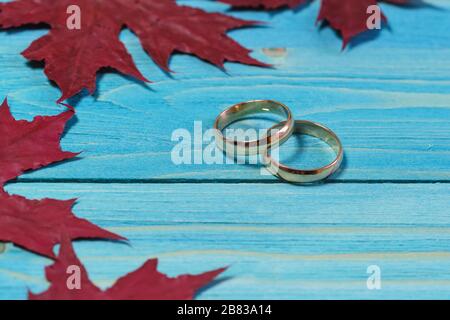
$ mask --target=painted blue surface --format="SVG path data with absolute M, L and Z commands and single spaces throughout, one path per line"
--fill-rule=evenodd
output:
M 269 22 L 269 27 L 232 31 L 232 37 L 253 50 L 253 56 L 275 65 L 273 70 L 228 63 L 226 73 L 192 56 L 178 55 L 172 59 L 171 68 L 177 72 L 169 77 L 156 67 L 141 48 L 135 36 L 125 30 L 121 36 L 143 74 L 155 82 L 147 87 L 113 72 L 99 76 L 97 95 L 72 98 L 78 114 L 61 142 L 66 150 L 83 152 L 78 160 L 66 162 L 22 176 L 19 182 L 8 185 L 8 191 L 32 198 L 79 198 L 75 213 L 129 238 L 132 246 L 103 242 L 76 242 L 76 250 L 95 282 L 104 287 L 151 257 L 160 257 L 160 270 L 173 275 L 188 272 L 195 273 L 226 265 L 232 265 L 223 278 L 230 278 L 201 293 L 199 298 L 354 298 L 450 298 L 450 64 L 449 1 L 434 0 L 435 8 L 407 9 L 383 4 L 392 30 L 383 30 L 374 41 L 364 42 L 344 52 L 340 52 L 341 40 L 328 28 L 318 30 L 314 24 L 318 8 L 317 2 L 298 12 L 283 11 L 273 14 L 245 11 L 229 12 L 238 17 Z M 220 111 L 236 102 L 258 98 L 277 99 L 290 106 L 296 117 L 322 122 L 331 128 L 341 137 L 346 149 L 346 159 L 342 171 L 326 184 L 303 188 L 280 183 L 270 175 L 261 175 L 258 166 L 230 165 L 174 165 L 169 157 L 174 144 L 170 136 L 175 129 L 184 128 L 192 131 L 194 121 L 202 121 L 205 130 L 209 128 Z M 38 114 L 56 114 L 62 109 L 54 103 L 61 93 L 48 82 L 41 68 L 30 68 L 20 54 L 32 40 L 46 33 L 45 29 L 0 32 L 0 97 L 8 96 L 15 117 L 29 119 Z M 9 245 L 0 257 L 0 298 L 24 299 L 27 287 L 39 292 L 47 287 L 42 270 L 50 261 Z M 327 150 L 313 139 L 291 139 L 282 149 L 284 158 L 308 166 L 327 156 Z M 373 291 L 366 289 L 367 267 L 376 264 L 382 269 L 382 290 Z M 226 11 L 226 6 L 209 1 L 182 1 L 214 11 Z M 267 48 L 281 48 L 284 53 L 274 57 Z M 300 145 L 305 151 L 298 155 Z

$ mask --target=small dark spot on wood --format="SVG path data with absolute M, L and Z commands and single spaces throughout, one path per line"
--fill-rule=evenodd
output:
M 284 57 L 287 55 L 287 49 L 285 48 L 263 48 L 263 53 L 268 56 L 277 58 Z

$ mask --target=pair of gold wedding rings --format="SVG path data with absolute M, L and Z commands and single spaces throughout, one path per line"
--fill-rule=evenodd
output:
M 219 115 L 216 120 L 214 125 L 216 142 L 219 148 L 231 157 L 239 156 L 262 155 L 264 163 L 272 174 L 283 180 L 293 183 L 311 183 L 320 181 L 335 173 L 342 163 L 344 151 L 340 140 L 335 133 L 328 128 L 318 123 L 302 120 L 298 120 L 294 121 L 292 114 L 289 108 L 283 104 L 272 100 L 256 100 L 239 103 L 230 107 Z M 331 147 L 336 155 L 333 161 L 325 166 L 318 168 L 305 170 L 292 168 L 282 164 L 276 160 L 271 155 L 271 149 L 282 144 L 290 138 L 293 133 L 309 135 L 321 139 Z M 245 119 L 254 114 L 266 114 L 269 113 L 284 117 L 286 119 L 270 128 L 259 140 L 245 140 L 230 139 L 223 134 L 224 130 L 234 122 Z

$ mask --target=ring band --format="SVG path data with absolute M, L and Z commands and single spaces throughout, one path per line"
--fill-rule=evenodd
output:
M 329 164 L 320 168 L 308 170 L 302 170 L 291 168 L 278 162 L 270 156 L 270 146 L 264 154 L 264 160 L 269 171 L 276 176 L 286 181 L 294 183 L 310 183 L 319 181 L 325 179 L 334 173 L 341 165 L 343 158 L 344 151 L 340 140 L 335 133 L 328 128 L 318 123 L 308 121 L 296 120 L 294 127 L 294 132 L 298 134 L 304 134 L 319 138 L 328 144 L 333 149 L 336 154 L 336 158 Z M 270 129 L 276 129 L 283 126 L 283 121 Z
M 291 136 L 294 129 L 294 123 L 291 112 L 287 106 L 278 102 L 270 100 L 256 100 L 252 101 L 244 102 L 232 106 L 220 114 L 217 118 L 214 125 L 217 146 L 223 151 L 232 156 L 239 155 L 249 155 L 262 154 L 266 153 L 267 148 L 274 144 L 281 144 Z M 285 116 L 286 120 L 282 122 L 283 124 L 272 137 L 267 135 L 258 140 L 243 141 L 227 139 L 223 134 L 223 130 L 232 123 L 242 118 L 257 113 L 270 113 Z

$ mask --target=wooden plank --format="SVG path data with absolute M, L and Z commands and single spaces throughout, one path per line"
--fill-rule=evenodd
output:
M 319 187 L 301 188 L 283 184 L 232 184 L 48 184 L 22 183 L 8 186 L 8 191 L 31 197 L 49 197 L 65 199 L 76 197 L 80 199 L 74 210 L 78 215 L 129 238 L 130 246 L 106 242 L 76 242 L 76 250 L 89 270 L 94 281 L 103 287 L 110 285 L 117 277 L 134 269 L 150 257 L 160 257 L 160 269 L 171 275 L 187 272 L 196 273 L 226 265 L 231 267 L 216 285 L 198 296 L 205 299 L 244 298 L 448 298 L 450 291 L 450 280 L 448 272 L 450 265 L 450 184 L 372 184 L 358 183 L 326 184 Z M 27 287 L 35 291 L 44 290 L 43 268 L 49 261 L 9 245 L 6 252 L 0 255 L 0 298 L 24 298 Z M 373 291 L 366 288 L 367 268 L 370 264 L 380 266 L 382 274 L 382 289 Z
M 128 31 L 123 31 L 122 38 L 143 73 L 155 82 L 147 87 L 116 74 L 105 74 L 100 77 L 97 96 L 70 100 L 77 108 L 77 115 L 63 141 L 65 149 L 83 152 L 82 159 L 44 169 L 26 176 L 26 179 L 37 179 L 172 180 L 241 180 L 276 181 L 269 175 L 261 175 L 258 167 L 238 165 L 174 165 L 169 155 L 175 144 L 171 139 L 172 132 L 180 127 L 193 131 L 194 121 L 202 121 L 204 129 L 210 128 L 216 115 L 227 106 L 239 101 L 258 98 L 268 98 L 283 101 L 291 107 L 296 117 L 319 121 L 331 127 L 342 139 L 346 149 L 346 159 L 343 172 L 333 178 L 337 180 L 423 180 L 448 181 L 450 176 L 450 36 L 448 32 L 450 24 L 446 11 L 424 8 L 415 11 L 387 5 L 383 6 L 390 21 L 392 32 L 383 30 L 375 41 L 362 43 L 344 53 L 340 52 L 340 40 L 329 28 L 318 31 L 314 23 L 318 8 L 317 1 L 300 12 L 285 11 L 275 14 L 248 11 L 231 12 L 234 16 L 270 22 L 270 27 L 235 31 L 231 33 L 234 38 L 255 51 L 254 56 L 275 65 L 276 69 L 264 69 L 228 63 L 226 73 L 193 57 L 182 55 L 174 56 L 171 66 L 177 73 L 169 77 L 155 66 L 141 48 L 135 36 Z M 19 54 L 34 39 L 45 34 L 45 30 L 0 32 L 0 96 L 9 96 L 16 117 L 28 119 L 37 114 L 55 114 L 62 109 L 53 103 L 59 95 L 58 89 L 49 84 L 40 68 L 30 68 Z M 305 150 L 297 161 L 311 165 L 324 155 L 322 147 L 313 142 L 304 141 L 300 144 Z M 211 1 L 183 1 L 213 11 L 224 11 L 228 7 Z M 299 143 L 294 139 L 285 149 L 287 159 L 298 150 Z M 441 8 L 450 8 L 447 0 L 429 1 Z M 274 55 L 266 48 L 283 48 L 285 54 Z M 305 161 L 303 154 L 312 154 Z M 416 18 L 420 13 L 420 24 Z

